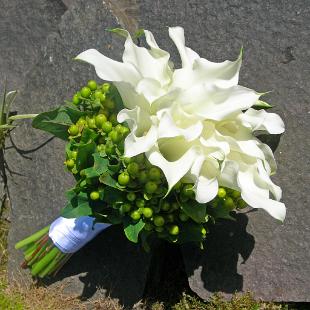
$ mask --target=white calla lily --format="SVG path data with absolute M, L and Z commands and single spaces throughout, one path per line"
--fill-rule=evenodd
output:
M 126 121 L 132 131 L 125 140 L 125 154 L 128 158 L 144 152 L 152 164 L 161 168 L 167 179 L 169 190 L 183 177 L 192 180 L 198 203 L 206 203 L 215 198 L 219 186 L 225 186 L 240 191 L 243 199 L 252 207 L 265 209 L 270 215 L 282 221 L 285 217 L 285 205 L 279 201 L 281 197 L 281 189 L 271 181 L 270 176 L 275 172 L 276 166 L 271 149 L 254 136 L 255 131 L 265 131 L 271 134 L 278 134 L 284 132 L 284 124 L 279 115 L 262 110 L 258 111 L 252 108 L 262 95 L 251 89 L 238 85 L 240 67 L 242 60 L 242 51 L 236 61 L 225 61 L 221 63 L 214 63 L 203 58 L 185 45 L 184 30 L 180 27 L 169 28 L 169 35 L 178 49 L 182 63 L 182 68 L 173 70 L 169 58 L 169 53 L 159 48 L 151 32 L 145 30 L 145 36 L 149 49 L 137 46 L 127 32 L 123 57 L 123 62 L 114 61 L 91 49 L 80 54 L 77 58 L 93 65 L 99 77 L 105 80 L 112 81 L 118 89 L 126 109 L 119 112 L 118 122 Z M 275 199 L 270 198 L 271 193 Z

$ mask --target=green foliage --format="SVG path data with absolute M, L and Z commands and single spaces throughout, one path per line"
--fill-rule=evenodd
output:
M 206 204 L 201 204 L 197 202 L 194 200 L 189 200 L 189 201 L 182 203 L 181 204 L 181 208 L 184 212 L 185 213 L 196 222 L 199 223 L 207 222 L 206 221 L 206 214 L 207 216 L 206 209 Z
M 141 219 L 137 222 L 133 221 L 126 217 L 124 221 L 124 230 L 125 234 L 128 239 L 129 240 L 135 243 L 137 243 L 139 234 L 145 225 L 144 221 Z

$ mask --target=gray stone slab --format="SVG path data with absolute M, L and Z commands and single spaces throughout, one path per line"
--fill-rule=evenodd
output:
M 286 130 L 275 153 L 278 164 L 278 172 L 273 180 L 283 188 L 283 200 L 287 207 L 287 217 L 284 225 L 279 225 L 262 210 L 248 214 L 249 221 L 246 229 L 248 233 L 241 234 L 237 226 L 223 225 L 225 233 L 217 229 L 219 239 L 212 239 L 204 252 L 197 252 L 193 250 L 183 252 L 191 288 L 201 297 L 206 298 L 214 291 L 224 292 L 229 297 L 233 289 L 240 291 L 252 290 L 258 298 L 266 300 L 289 301 L 310 301 L 310 287 L 309 283 L 310 273 L 310 217 L 308 184 L 310 180 L 309 140 L 310 122 L 309 118 L 310 90 L 310 52 L 309 48 L 310 18 L 310 7 L 308 1 L 271 1 L 211 0 L 207 1 L 189 0 L 156 1 L 148 0 L 140 0 L 140 26 L 153 31 L 160 45 L 173 51 L 173 58 L 179 63 L 175 50 L 167 35 L 167 26 L 181 25 L 185 28 L 186 38 L 189 46 L 211 61 L 219 61 L 236 58 L 240 47 L 244 47 L 244 60 L 241 72 L 241 84 L 259 91 L 274 91 L 265 98 L 275 106 L 274 111 L 280 114 L 286 125 Z M 242 253 L 236 251 L 242 247 L 243 236 L 252 235 L 255 239 L 255 245 L 247 261 L 243 264 Z M 229 229 L 239 231 L 233 239 L 229 238 Z M 223 279 L 223 270 L 228 274 Z
M 104 30 L 107 28 L 117 26 L 117 21 L 106 8 L 102 1 L 97 0 L 90 3 L 85 1 L 75 1 L 68 11 L 64 14 L 56 32 L 51 33 L 48 37 L 43 52 L 38 56 L 37 63 L 25 77 L 23 88 L 17 104 L 18 112 L 42 112 L 62 104 L 63 100 L 70 98 L 75 90 L 85 84 L 88 79 L 95 78 L 94 70 L 90 66 L 71 60 L 80 52 L 92 47 L 96 48 L 111 57 L 121 58 L 123 41 Z M 64 171 L 63 164 L 65 156 L 63 143 L 57 139 L 49 140 L 49 136 L 31 128 L 30 123 L 24 123 L 12 133 L 12 141 L 16 146 L 7 150 L 6 157 L 7 162 L 14 172 L 9 179 L 9 185 L 12 207 L 12 224 L 9 236 L 9 248 L 10 252 L 9 267 L 9 274 L 12 279 L 21 277 L 24 282 L 27 277 L 25 273 L 21 273 L 18 266 L 22 259 L 21 254 L 13 249 L 14 245 L 17 241 L 50 222 L 58 216 L 60 209 L 64 207 L 65 201 L 64 193 L 72 184 L 72 180 L 68 173 Z M 98 298 L 106 293 L 119 300 L 127 306 L 142 298 L 147 273 L 149 257 L 141 249 L 125 240 L 119 229 L 115 227 L 106 232 L 78 254 L 73 257 L 71 263 L 67 266 L 53 285 L 66 284 L 66 289 L 85 298 Z

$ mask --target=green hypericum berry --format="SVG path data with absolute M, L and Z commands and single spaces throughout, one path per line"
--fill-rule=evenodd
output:
M 166 221 L 171 223 L 174 222 L 175 218 L 173 214 L 167 214 L 166 217 Z
M 103 144 L 98 144 L 96 148 L 97 148 L 98 152 L 105 152 L 105 145 Z
M 176 225 L 172 225 L 168 227 L 169 234 L 170 234 L 175 236 L 179 234 L 180 230 L 178 226 Z
M 145 189 L 146 193 L 151 194 L 153 194 L 157 189 L 157 184 L 155 182 L 151 181 L 147 182 L 145 185 Z
M 145 171 L 141 171 L 138 176 L 138 178 L 139 182 L 143 184 L 147 182 L 148 177 L 146 172 Z
M 224 198 L 226 195 L 226 190 L 223 188 L 219 188 L 218 190 L 218 194 L 217 194 L 219 198 Z
M 148 173 L 149 177 L 152 181 L 156 181 L 160 180 L 161 174 L 161 173 L 160 169 L 156 167 L 152 167 L 149 171 Z
M 130 181 L 130 177 L 129 177 L 128 173 L 125 172 L 121 173 L 118 177 L 118 183 L 123 186 L 126 186 L 129 182 Z
M 153 211 L 152 209 L 147 207 L 148 208 L 144 208 L 143 207 L 142 212 L 145 218 L 151 218 L 153 215 Z
M 130 211 L 132 207 L 129 203 L 126 203 L 121 206 L 121 211 L 124 213 L 126 213 Z
M 133 176 L 137 176 L 139 172 L 139 165 L 137 163 L 133 162 L 131 163 L 129 163 L 128 167 L 127 165 L 127 170 L 130 175 Z
M 115 127 L 115 130 L 119 133 L 121 134 L 122 128 L 123 126 L 121 124 L 117 124 Z
M 179 219 L 183 222 L 184 222 L 188 221 L 189 217 L 188 215 L 184 213 L 180 213 L 179 215 Z
M 185 197 L 189 198 L 193 197 L 194 193 L 193 189 L 193 185 L 189 184 L 185 184 L 187 185 L 184 185 L 182 189 L 182 193 Z
M 161 209 L 166 212 L 168 212 L 170 210 L 170 206 L 169 202 L 165 201 L 162 203 Z
M 75 136 L 79 133 L 79 129 L 77 125 L 71 125 L 68 130 L 68 132 L 71 136 Z
M 240 198 L 241 199 L 238 199 L 237 203 L 238 209 L 243 209 L 243 208 L 247 207 L 247 204 L 244 200 Z
M 89 80 L 87 85 L 89 88 L 89 89 L 93 91 L 97 89 L 97 84 L 95 80 Z
M 165 220 L 162 216 L 158 215 L 154 217 L 153 221 L 155 226 L 163 226 L 165 224 Z
M 79 127 L 84 127 L 87 123 L 87 122 L 84 118 L 80 118 L 77 122 L 76 125 Z
M 78 105 L 81 101 L 78 94 L 75 94 L 72 99 L 72 103 L 76 105 Z
M 91 89 L 88 87 L 83 87 L 81 90 L 81 96 L 85 98 L 89 98 L 89 97 L 91 94 Z
M 65 166 L 66 165 L 68 169 L 72 169 L 74 167 L 75 163 L 73 159 L 69 159 L 65 162 Z
M 109 120 L 112 124 L 113 126 L 117 126 L 118 124 L 117 118 L 116 114 L 111 114 L 109 118 Z
M 107 143 L 105 146 L 105 153 L 109 156 L 113 155 L 115 153 L 115 149 L 114 145 L 110 142 L 111 143 Z
M 140 198 L 136 200 L 136 206 L 139 208 L 144 208 L 145 204 L 145 200 Z
M 241 197 L 241 193 L 239 191 L 233 190 L 232 195 L 231 193 L 231 197 L 234 199 L 237 199 Z
M 103 123 L 107 121 L 107 119 L 105 115 L 103 114 L 98 114 L 95 118 L 95 123 L 98 128 L 102 128 Z
M 112 142 L 116 144 L 119 142 L 120 142 L 121 138 L 121 136 L 117 131 L 113 130 L 109 133 L 109 136 Z
M 129 192 L 126 197 L 127 199 L 128 200 L 132 202 L 133 201 L 136 199 L 136 194 L 133 192 Z
M 111 132 L 112 128 L 113 127 L 111 122 L 109 121 L 107 121 L 103 123 L 102 126 L 102 130 L 106 133 L 107 133 Z
M 236 207 L 235 206 L 233 199 L 230 197 L 226 197 L 224 202 L 224 206 L 229 209 L 232 210 Z
M 95 129 L 96 127 L 96 122 L 94 118 L 89 118 L 87 121 L 88 127 L 92 129 Z
M 130 131 L 129 128 L 128 128 L 124 126 L 122 126 L 121 132 L 120 132 L 122 136 L 127 136 L 128 135 Z
M 105 104 L 104 104 L 106 108 L 110 109 L 108 110 L 112 110 L 115 108 L 115 104 L 114 101 L 113 101 L 110 99 L 106 99 L 105 102 Z
M 158 227 L 155 227 L 155 230 L 160 233 L 164 231 L 164 227 L 160 226 L 156 226 Z
M 91 200 L 95 200 L 94 201 L 99 199 L 100 195 L 98 191 L 94 191 L 90 193 L 90 196 Z
M 78 152 L 76 151 L 71 151 L 71 157 L 72 159 L 76 159 L 78 154 Z
M 102 91 L 106 93 L 108 92 L 110 88 L 110 84 L 108 83 L 104 83 L 102 86 Z
M 141 215 L 137 210 L 133 211 L 132 211 L 130 215 L 131 218 L 136 221 L 140 219 Z
M 150 223 L 146 223 L 144 227 L 145 230 L 148 231 L 152 231 L 153 229 L 153 225 Z
M 204 237 L 207 233 L 207 230 L 203 227 L 201 230 L 202 235 L 204 235 Z

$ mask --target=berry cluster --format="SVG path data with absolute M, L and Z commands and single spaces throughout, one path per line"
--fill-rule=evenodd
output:
M 195 241 L 202 241 L 207 233 L 207 224 L 209 220 L 217 218 L 214 210 L 221 209 L 226 210 L 227 214 L 234 209 L 245 207 L 244 201 L 240 198 L 240 192 L 225 188 L 220 188 L 217 197 L 207 206 L 206 215 L 199 222 L 185 206 L 191 203 L 196 203 L 193 185 L 185 180 L 179 181 L 167 196 L 168 185 L 164 175 L 158 167 L 152 165 L 143 154 L 130 158 L 124 157 L 124 141 L 130 130 L 126 125 L 118 123 L 116 115 L 121 107 L 118 107 L 114 99 L 112 90 L 114 86 L 107 83 L 100 85 L 92 80 L 72 97 L 72 103 L 85 113 L 77 122 L 69 127 L 69 143 L 67 147 L 67 157 L 65 164 L 68 169 L 76 178 L 79 189 L 83 188 L 87 193 L 90 201 L 114 210 L 122 221 L 130 221 L 134 224 L 142 221 L 144 225 L 141 230 L 141 234 L 156 236 L 172 242 L 182 242 L 187 240 L 188 229 L 196 231 Z M 105 159 L 109 166 L 107 182 L 106 171 L 102 172 L 94 160 L 88 160 L 86 165 L 79 165 L 79 146 L 81 141 L 87 141 L 87 139 L 95 143 L 94 153 L 98 153 L 100 157 Z M 108 185 L 119 191 L 116 199 L 107 206 L 105 198 L 105 189 Z M 87 172 L 90 167 L 95 167 L 99 173 L 90 175 Z M 194 208 L 199 206 L 193 205 Z

